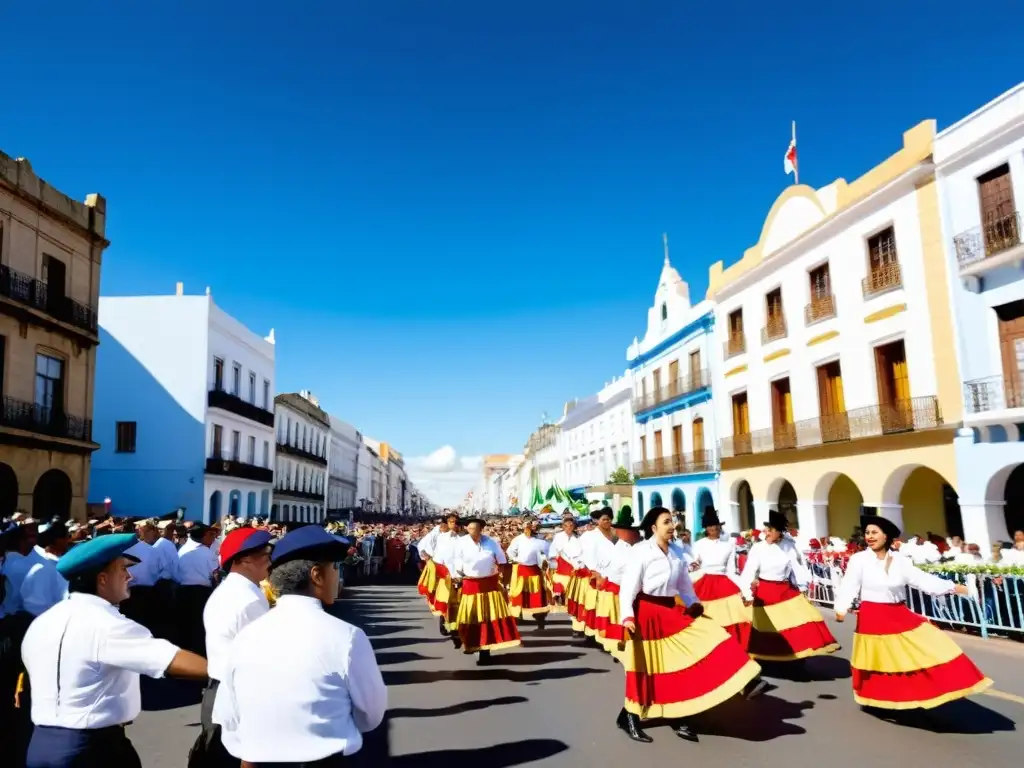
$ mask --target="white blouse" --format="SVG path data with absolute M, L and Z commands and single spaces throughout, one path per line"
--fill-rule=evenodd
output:
M 546 561 L 549 549 L 549 545 L 547 541 L 538 537 L 519 534 L 511 541 L 507 550 L 507 557 L 510 561 L 524 565 L 540 566 Z
M 610 552 L 610 557 L 607 563 L 602 563 L 600 569 L 601 575 L 614 584 L 620 585 L 632 550 L 632 545 L 629 544 L 622 540 L 618 540 Z
M 467 535 L 460 538 L 455 545 L 451 566 L 455 572 L 467 578 L 486 578 L 498 573 L 498 566 L 507 563 L 507 559 L 499 544 L 485 535 L 481 535 L 479 543 L 475 542 L 471 536 Z
M 548 555 L 549 559 L 553 560 L 560 556 L 562 551 L 566 544 L 570 539 L 575 537 L 571 537 L 561 530 L 554 534 L 550 544 Z
M 686 563 L 675 548 L 669 547 L 668 552 L 663 552 L 654 538 L 631 546 L 620 585 L 619 601 L 621 622 L 635 617 L 633 604 L 639 593 L 657 597 L 681 597 L 686 607 L 700 602 L 695 593 Z
M 717 539 L 703 538 L 694 543 L 692 548 L 699 575 L 709 574 L 713 575 L 726 576 L 738 586 L 740 582 L 737 563 L 736 547 L 734 541 L 726 537 L 721 537 Z
M 844 614 L 848 612 L 854 601 L 858 597 L 865 602 L 892 604 L 904 603 L 906 599 L 906 587 L 913 587 L 929 595 L 938 596 L 954 593 L 955 583 L 925 572 L 916 567 L 909 558 L 890 555 L 888 573 L 886 573 L 886 558 L 880 559 L 872 551 L 861 551 L 850 557 L 837 594 L 834 607 L 836 614 Z
M 610 561 L 615 545 L 615 539 L 609 539 L 599 533 L 587 541 L 587 545 L 584 549 L 583 556 L 585 567 L 596 573 L 603 573 L 602 566 L 606 567 Z
M 425 537 L 418 542 L 417 549 L 420 556 L 425 559 L 433 556 L 440 533 L 440 526 L 435 526 Z
M 575 569 L 583 568 L 583 550 L 580 537 L 573 536 L 567 538 L 558 554 Z M 554 557 L 552 556 L 549 551 L 549 556 Z
M 810 573 L 800 560 L 796 547 L 791 540 L 784 539 L 778 543 L 770 543 L 766 541 L 760 541 L 754 544 L 749 552 L 745 566 L 739 580 L 739 585 L 745 599 L 752 600 L 751 585 L 755 579 L 778 582 L 793 581 L 802 591 L 806 590 L 810 581 Z
M 446 531 L 438 534 L 431 544 L 430 555 L 435 564 L 445 565 L 447 567 L 451 567 L 456 543 L 461 539 L 459 535 L 450 531 Z

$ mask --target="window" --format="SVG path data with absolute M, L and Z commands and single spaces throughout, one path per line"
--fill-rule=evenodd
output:
M 136 442 L 137 422 L 120 421 L 115 423 L 116 443 L 115 451 L 118 453 L 136 453 Z
M 256 373 L 249 371 L 249 402 L 254 405 L 256 404 Z
M 740 354 L 745 351 L 745 342 L 743 316 L 742 308 L 732 311 L 728 316 L 728 337 L 725 342 L 725 354 L 726 358 Z
M 224 371 L 224 362 L 222 359 L 214 357 L 214 390 L 223 391 L 224 387 L 223 377 Z
M 269 453 L 269 442 L 264 440 L 263 445 L 263 462 L 262 466 L 266 468 L 270 468 Z
M 256 457 L 256 439 L 253 435 L 248 438 L 248 463 L 251 465 L 255 465 Z
M 240 432 L 236 430 L 232 431 L 231 452 L 231 458 L 236 461 L 241 461 L 240 448 Z
M 872 237 L 867 242 L 869 262 L 867 276 L 862 280 L 863 295 L 867 297 L 901 287 L 902 283 L 900 266 L 898 262 L 895 236 L 893 227 L 889 227 Z
M 213 427 L 211 453 L 211 457 L 215 459 L 222 459 L 223 429 L 220 425 L 215 424 Z
M 787 336 L 783 311 L 781 286 L 766 294 L 765 303 L 766 320 L 762 335 L 762 343 Z
M 810 300 L 805 309 L 805 322 L 809 324 L 836 316 L 836 308 L 831 286 L 829 265 L 827 262 L 809 271 L 809 288 Z
M 233 364 L 232 394 L 236 396 L 240 396 L 241 366 L 237 363 Z
M 64 414 L 64 361 L 58 358 L 43 354 L 36 354 L 35 405 L 46 410 L 44 418 L 48 419 L 55 414 Z
M 6 359 L 6 337 L 1 335 L 0 336 L 0 394 L 3 393 L 5 361 Z M 0 229 L 0 239 L 2 239 L 2 229 Z
M 270 410 L 270 384 L 269 380 L 265 379 L 263 381 L 263 406 L 264 410 Z
M 662 302 L 661 309 L 661 317 L 662 321 L 667 321 L 667 304 Z
M 44 253 L 42 265 L 43 270 L 42 279 L 47 285 L 47 310 L 52 313 L 60 312 L 64 309 L 67 286 L 66 265 L 61 260 Z
M 985 249 L 985 256 L 991 256 L 1020 244 L 1021 240 L 1020 227 L 1016 213 L 1009 164 L 1003 164 L 977 178 L 981 213 L 981 218 Z
M 823 298 L 831 293 L 829 264 L 827 262 L 809 271 L 809 277 L 810 293 L 812 300 Z

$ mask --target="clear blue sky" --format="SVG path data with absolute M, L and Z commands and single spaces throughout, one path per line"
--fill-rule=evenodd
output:
M 705 291 L 709 263 L 734 260 L 756 239 L 768 207 L 787 181 L 781 169 L 792 118 L 798 121 L 802 181 L 815 185 L 855 177 L 900 147 L 901 131 L 931 116 L 943 127 L 1024 78 L 1024 52 L 993 37 L 993 30 L 1022 27 L 1024 4 L 997 0 L 967 14 L 957 2 L 828 4 L 803 2 L 490 2 L 351 0 L 340 2 L 58 2 L 6 4 L 0 15 L 4 36 L 3 150 L 30 158 L 38 173 L 78 200 L 94 190 L 108 197 L 110 247 L 104 262 L 102 292 L 107 295 L 170 293 L 178 280 L 196 294 L 210 285 L 217 303 L 256 330 L 277 329 L 279 390 L 313 389 L 328 409 L 413 456 L 450 444 L 462 455 L 518 450 L 545 410 L 554 416 L 567 398 L 587 395 L 624 368 L 625 347 L 642 329 L 661 265 L 661 232 L 669 232 L 674 262 L 697 297 Z

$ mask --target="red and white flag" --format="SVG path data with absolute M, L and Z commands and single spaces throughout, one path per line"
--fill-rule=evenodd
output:
M 795 120 L 792 126 L 792 138 L 784 157 L 784 170 L 787 175 L 794 175 L 796 184 L 798 181 L 798 167 L 796 137 Z

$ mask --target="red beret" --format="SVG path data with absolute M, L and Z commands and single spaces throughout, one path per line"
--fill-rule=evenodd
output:
M 221 567 L 226 569 L 232 559 L 243 554 L 266 547 L 272 540 L 271 534 L 265 530 L 242 527 L 229 532 L 221 544 L 219 552 Z

